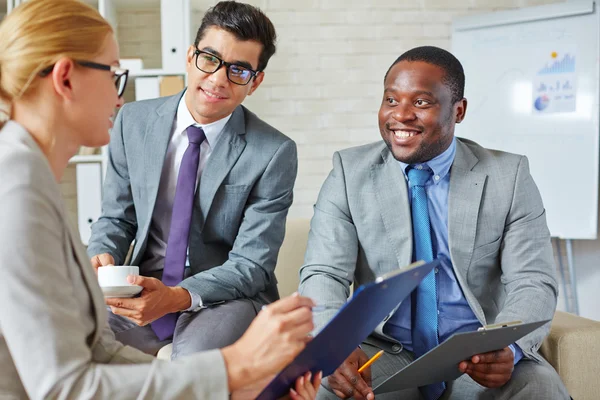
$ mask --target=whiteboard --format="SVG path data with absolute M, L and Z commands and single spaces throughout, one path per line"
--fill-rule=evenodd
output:
M 464 66 L 466 79 L 465 96 L 468 101 L 466 119 L 457 126 L 456 134 L 473 140 L 485 147 L 526 155 L 529 160 L 531 173 L 540 190 L 547 214 L 548 225 L 552 236 L 568 239 L 595 239 L 597 234 L 599 149 L 599 16 L 597 6 L 593 0 L 563 3 L 461 18 L 453 22 L 452 51 Z

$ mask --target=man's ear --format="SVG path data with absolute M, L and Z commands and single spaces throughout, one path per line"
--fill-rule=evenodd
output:
M 194 60 L 196 48 L 194 45 L 190 45 L 187 51 L 186 56 L 186 61 L 188 69 L 190 67 L 191 67 L 194 62 Z
M 72 59 L 66 58 L 62 58 L 56 62 L 52 70 L 51 77 L 55 92 L 60 96 L 67 99 L 72 99 L 73 93 L 72 81 L 75 65 Z
M 458 102 L 455 106 L 455 113 L 456 123 L 461 123 L 464 119 L 466 114 L 467 106 L 467 100 L 468 99 L 464 98 Z
M 264 77 L 264 72 L 260 71 L 262 72 L 258 72 L 252 81 L 250 90 L 249 91 L 247 95 L 252 95 L 252 94 L 260 85 L 263 81 Z

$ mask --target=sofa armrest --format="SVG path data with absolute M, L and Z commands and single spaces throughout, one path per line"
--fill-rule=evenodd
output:
M 279 252 L 275 273 L 278 283 L 278 289 L 281 297 L 287 296 L 298 290 L 299 282 L 299 268 L 303 265 L 304 259 L 310 227 L 310 219 L 295 218 L 288 218 L 286 225 L 286 230 L 285 237 Z
M 568 313 L 557 311 L 552 322 L 550 334 L 541 346 L 540 352 L 559 374 L 570 394 L 575 400 L 597 399 L 600 393 L 600 363 L 597 358 L 600 353 L 600 322 L 590 320 Z

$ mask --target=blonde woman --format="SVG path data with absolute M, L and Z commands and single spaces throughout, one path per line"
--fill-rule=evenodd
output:
M 58 183 L 70 159 L 81 146 L 97 147 L 108 143 L 114 110 L 120 106 L 128 72 L 118 66 L 119 55 L 112 28 L 94 9 L 76 0 L 30 0 L 15 9 L 0 25 L 0 98 L 8 119 L 0 131 L 0 398 L 75 398 L 79 399 L 182 398 L 220 399 L 229 397 L 253 398 L 268 380 L 302 349 L 312 328 L 311 300 L 295 296 L 276 302 L 260 313 L 243 337 L 232 346 L 195 355 L 172 362 L 161 361 L 117 342 L 107 325 L 106 308 L 91 265 L 75 233 L 70 230 Z M 313 399 L 320 382 L 320 374 L 312 378 L 308 375 L 299 378 L 289 395 L 293 399 Z

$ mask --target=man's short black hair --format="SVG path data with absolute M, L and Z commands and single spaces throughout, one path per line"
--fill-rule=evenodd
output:
M 276 31 L 270 19 L 258 8 L 248 4 L 231 1 L 221 1 L 209 9 L 205 14 L 198 30 L 194 44 L 197 47 L 204 35 L 206 30 L 211 27 L 216 27 L 227 31 L 234 35 L 237 39 L 242 41 L 251 40 L 257 41 L 263 45 L 263 49 L 259 58 L 258 71 L 263 71 L 266 67 L 269 60 L 276 50 Z
M 463 68 L 459 60 L 449 52 L 440 48 L 432 46 L 417 47 L 407 51 L 397 58 L 387 71 L 384 80 L 386 79 L 391 69 L 398 63 L 404 61 L 413 62 L 417 61 L 424 62 L 440 67 L 445 71 L 444 84 L 448 86 L 451 91 L 453 104 L 463 99 L 464 95 L 465 77 Z

